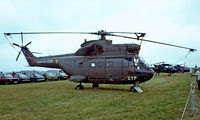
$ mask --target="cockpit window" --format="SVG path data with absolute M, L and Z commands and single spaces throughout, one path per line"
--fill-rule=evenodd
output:
M 141 57 L 138 58 L 140 59 L 135 59 L 137 58 L 136 54 L 133 58 L 125 58 L 127 61 L 129 66 L 133 66 L 135 63 L 135 66 L 138 66 L 138 64 L 145 64 L 143 65 L 149 66 L 149 64 Z
M 149 66 L 149 64 L 141 57 L 139 57 L 139 61 L 146 65 L 147 66 Z

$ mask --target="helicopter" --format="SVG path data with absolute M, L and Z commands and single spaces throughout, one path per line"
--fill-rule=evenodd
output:
M 99 87 L 99 84 L 134 84 L 130 88 L 130 92 L 138 92 L 140 93 L 144 91 L 139 87 L 139 84 L 147 81 L 151 79 L 154 75 L 154 71 L 140 56 L 139 58 L 140 45 L 131 43 L 127 44 L 113 44 L 111 40 L 106 39 L 106 36 L 111 36 L 130 39 L 134 40 L 143 41 L 160 44 L 181 48 L 188 49 L 191 51 L 196 51 L 196 49 L 165 43 L 144 39 L 143 38 L 147 33 L 135 32 L 108 32 L 101 30 L 97 32 L 32 32 L 10 33 L 4 33 L 5 37 L 13 35 L 21 35 L 21 46 L 15 43 L 12 44 L 18 47 L 21 49 L 17 56 L 16 61 L 17 61 L 21 53 L 23 53 L 30 67 L 31 66 L 43 67 L 52 68 L 58 68 L 65 72 L 69 76 L 70 76 L 69 80 L 80 84 L 76 86 L 77 90 L 85 89 L 81 83 L 92 83 L 92 87 L 95 88 Z M 30 51 L 28 47 L 32 43 L 30 42 L 23 46 L 23 35 L 28 35 L 30 34 L 87 34 L 100 36 L 100 38 L 96 40 L 92 40 L 88 41 L 86 40 L 80 45 L 81 47 L 75 52 L 70 54 L 66 54 L 50 56 L 37 57 Z M 134 37 L 126 36 L 120 34 L 128 34 L 136 36 Z
M 164 62 L 161 62 L 153 64 L 154 66 L 153 70 L 154 70 L 155 73 L 156 71 L 156 75 L 159 75 L 159 73 L 168 73 L 168 76 L 171 76 L 171 74 L 176 72 L 176 71 L 175 67 L 171 64 L 168 64 Z

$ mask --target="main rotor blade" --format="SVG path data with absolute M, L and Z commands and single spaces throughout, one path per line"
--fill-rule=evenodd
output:
M 148 42 L 160 44 L 165 45 L 176 47 L 185 49 L 189 49 L 191 51 L 196 51 L 196 49 L 185 47 L 177 45 L 170 44 L 161 42 L 154 41 L 145 39 L 140 39 L 140 40 Z M 125 38 L 137 40 L 137 38 L 125 36 L 112 34 L 109 34 L 109 36 L 113 36 Z
M 24 46 L 27 47 L 30 43 L 31 45 L 31 41 Z
M 16 61 L 17 61 L 21 53 L 21 50 L 18 54 L 18 57 L 17 55 Z
M 113 33 L 126 34 L 145 34 L 147 33 L 137 32 L 106 32 L 109 33 Z
M 106 34 L 104 35 L 112 33 L 128 34 L 144 34 L 146 33 L 138 32 L 109 32 L 103 31 L 99 31 L 97 32 L 25 32 L 21 33 L 23 32 L 19 33 L 5 33 L 3 34 L 7 36 L 20 34 L 22 35 L 23 34 L 93 34 L 97 35 Z
M 22 47 L 21 46 L 15 43 L 12 44 L 16 46 L 18 47 Z
M 25 32 L 21 33 L 3 33 L 8 36 L 13 35 L 26 34 L 95 34 L 95 32 Z

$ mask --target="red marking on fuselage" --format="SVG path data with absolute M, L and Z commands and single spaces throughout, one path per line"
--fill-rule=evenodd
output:
M 35 61 L 33 57 L 29 57 L 25 56 L 27 58 L 31 60 L 37 64 L 37 66 L 41 66 L 36 60 Z
M 139 59 L 138 61 L 140 51 L 141 49 L 142 41 L 141 39 L 140 45 L 136 59 L 136 61 L 140 62 L 139 61 Z M 127 79 L 131 74 L 135 68 L 135 62 L 129 74 L 125 76 L 124 80 L 125 79 Z

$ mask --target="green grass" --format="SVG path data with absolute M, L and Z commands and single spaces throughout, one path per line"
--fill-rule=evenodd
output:
M 143 120 L 176 120 L 181 118 L 182 113 L 177 109 L 184 108 L 190 87 L 190 81 L 196 78 L 191 78 L 189 74 L 184 74 L 179 81 L 174 83 L 169 81 L 173 81 L 178 78 L 178 74 L 167 78 L 167 81 L 161 76 L 154 76 L 154 78 L 147 82 L 140 85 L 144 92 L 140 94 L 138 93 L 133 93 L 129 92 L 130 85 L 100 85 L 100 88 L 93 89 L 91 86 L 93 84 L 83 84 L 85 88 L 84 90 L 78 91 L 74 89 L 77 84 L 72 82 L 66 81 L 45 82 L 35 83 L 30 83 L 14 85 L 0 85 L 0 119 L 5 120 L 74 120 Z M 199 104 L 200 97 L 199 92 L 196 87 L 196 104 Z M 185 113 L 184 119 L 200 119 L 200 117 L 191 117 Z

